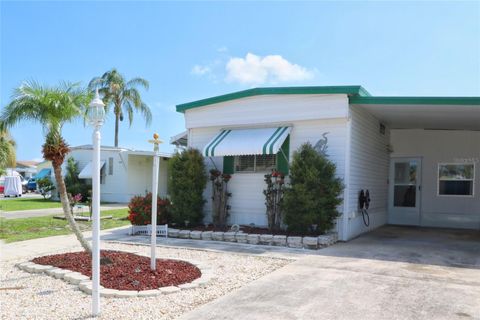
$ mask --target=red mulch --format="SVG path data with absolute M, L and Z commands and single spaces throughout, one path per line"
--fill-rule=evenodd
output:
M 120 290 L 141 290 L 157 289 L 161 287 L 178 285 L 191 282 L 201 276 L 201 271 L 195 266 L 189 263 L 176 260 L 169 260 L 157 259 L 156 271 L 150 270 L 150 258 L 130 253 L 117 251 L 101 250 L 101 258 L 109 258 L 112 264 L 101 264 L 101 277 L 100 282 L 103 287 Z M 43 265 L 51 265 L 60 268 L 75 271 L 91 277 L 91 256 L 85 252 L 73 252 L 39 257 L 32 260 L 35 263 Z

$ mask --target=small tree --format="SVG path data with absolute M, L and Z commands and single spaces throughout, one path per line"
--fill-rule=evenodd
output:
M 79 173 L 78 164 L 73 157 L 69 157 L 67 160 L 66 171 L 65 177 L 64 179 L 67 186 L 67 188 L 72 185 L 79 183 L 80 183 L 79 176 L 78 178 Z
M 281 227 L 282 219 L 281 204 L 283 196 L 285 183 L 285 176 L 281 173 L 275 170 L 272 170 L 272 173 L 266 175 L 264 180 L 267 184 L 267 188 L 263 192 L 265 196 L 266 212 L 267 216 L 268 224 L 270 231 L 279 231 Z
M 228 192 L 228 183 L 232 176 L 228 174 L 224 174 L 216 169 L 211 169 L 210 172 L 210 180 L 212 184 L 212 209 L 213 221 L 214 225 L 222 228 L 226 226 L 227 222 L 228 214 L 230 207 L 228 204 L 228 198 L 231 197 L 231 193 Z
M 286 188 L 282 207 L 285 217 L 285 222 L 288 226 L 288 230 L 305 234 L 312 233 L 318 234 L 327 231 L 332 228 L 335 219 L 339 214 L 336 207 L 343 201 L 340 197 L 343 189 L 343 184 L 341 180 L 335 176 L 336 166 L 322 154 L 317 153 L 310 143 L 305 143 L 294 154 L 290 169 L 290 185 Z
M 174 155 L 169 161 L 169 192 L 172 205 L 171 213 L 173 222 L 180 224 L 191 224 L 196 225 L 201 223 L 203 219 L 203 208 L 205 201 L 203 197 L 203 193 L 207 182 L 207 176 L 205 170 L 204 158 L 199 150 L 195 149 L 188 149 Z
M 40 193 L 44 198 L 45 199 L 51 197 L 51 193 L 55 188 L 55 187 L 53 183 L 49 177 L 45 177 L 38 180 L 37 181 L 37 186 Z
M 70 194 L 71 196 L 75 196 L 79 194 L 81 195 L 81 201 L 86 202 L 91 194 L 91 185 L 87 184 L 85 181 L 80 179 L 79 176 L 78 162 L 72 157 L 68 157 L 67 161 L 65 178 L 65 182 L 67 190 L 67 194 Z

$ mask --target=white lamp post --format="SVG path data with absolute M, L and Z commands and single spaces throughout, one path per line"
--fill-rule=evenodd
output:
M 100 199 L 100 129 L 104 121 L 105 112 L 104 107 L 105 105 L 99 96 L 98 90 L 97 90 L 94 98 L 90 103 L 87 114 L 87 121 L 94 129 L 92 139 L 93 139 L 92 176 L 92 217 L 93 221 L 92 226 L 92 312 L 93 316 L 98 316 L 100 313 L 100 291 L 99 293 L 100 280 Z
M 152 189 L 152 205 L 151 228 L 151 270 L 156 270 L 156 239 L 157 217 L 157 206 L 158 184 L 159 162 L 159 144 L 163 142 L 157 138 L 159 138 L 158 133 L 154 133 L 153 140 L 149 140 L 149 142 L 154 144 L 153 170 Z

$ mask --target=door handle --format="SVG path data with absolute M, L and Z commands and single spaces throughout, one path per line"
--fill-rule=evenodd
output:
M 418 188 L 419 191 L 421 191 L 421 185 L 419 185 Z

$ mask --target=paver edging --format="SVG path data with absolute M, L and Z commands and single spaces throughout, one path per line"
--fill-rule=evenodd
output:
M 291 236 L 267 234 L 251 234 L 240 232 L 227 232 L 205 231 L 202 232 L 198 231 L 190 231 L 190 239 L 194 240 L 215 241 L 246 243 L 254 245 L 285 246 L 292 248 L 302 248 L 312 250 L 322 249 L 338 242 L 338 233 L 334 232 L 330 232 L 316 237 L 312 236 L 307 236 L 303 237 L 299 236 Z M 171 233 L 169 228 L 169 237 L 174 238 L 180 238 L 185 239 L 186 232 L 181 236 L 183 229 L 179 234 L 176 232 Z M 194 233 L 194 237 L 192 237 L 192 233 Z
M 127 298 L 136 297 L 149 297 L 178 292 L 182 290 L 188 290 L 205 287 L 214 277 L 213 276 L 210 268 L 200 263 L 185 260 L 175 259 L 175 260 L 188 262 L 196 266 L 201 272 L 201 277 L 196 279 L 191 282 L 182 284 L 177 286 L 162 287 L 157 289 L 144 290 L 140 291 L 130 290 L 122 290 L 100 287 L 100 295 L 103 297 Z M 77 286 L 79 290 L 87 294 L 92 294 L 92 281 L 86 276 L 78 272 L 59 268 L 49 265 L 42 265 L 29 261 L 26 262 L 18 263 L 15 266 L 21 270 L 29 273 L 44 274 L 56 279 L 61 279 L 66 282 Z

